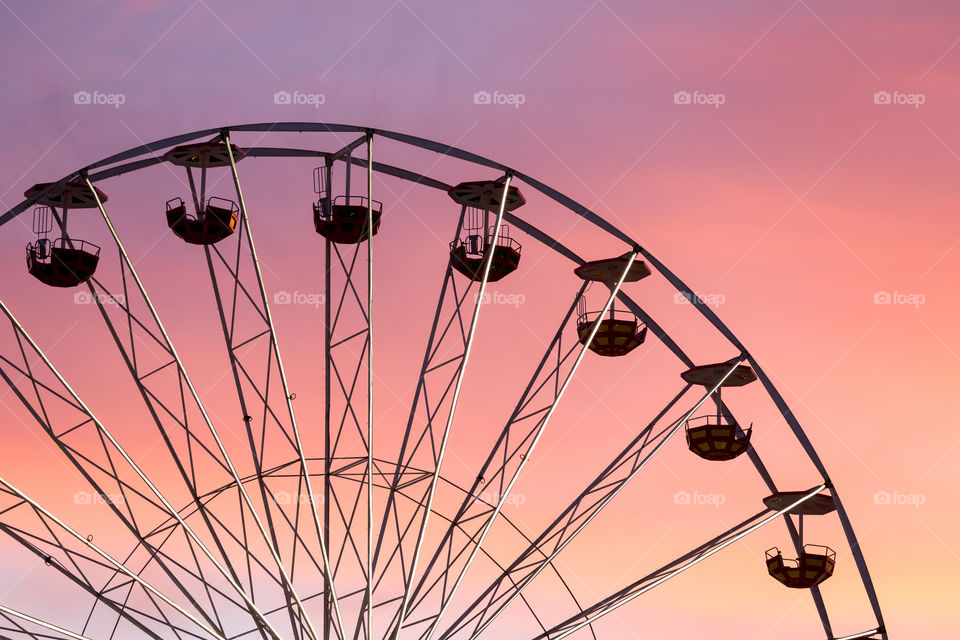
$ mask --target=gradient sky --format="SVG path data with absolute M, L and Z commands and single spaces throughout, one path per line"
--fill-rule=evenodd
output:
M 960 454 L 957 411 L 949 404 L 960 384 L 958 176 L 960 172 L 960 8 L 943 2 L 630 2 L 626 1 L 275 3 L 270 7 L 227 1 L 53 2 L 1 1 L 0 61 L 8 84 L 0 97 L 0 210 L 17 205 L 25 188 L 139 143 L 217 125 L 279 121 L 338 122 L 395 130 L 456 145 L 524 171 L 583 203 L 631 235 L 717 306 L 718 314 L 766 367 L 817 448 L 843 497 L 867 557 L 892 637 L 955 638 L 960 559 L 956 456 Z M 743 462 L 722 480 L 677 450 L 621 498 L 624 506 L 603 518 L 570 560 L 585 601 L 593 601 L 742 515 L 763 492 Z M 709 626 L 720 637 L 820 638 L 810 598 L 785 592 L 763 574 L 762 549 L 785 542 L 785 530 L 768 531 L 620 611 L 609 627 L 617 637 L 692 637 Z M 638 412 L 630 396 L 642 388 L 669 393 L 679 370 L 657 344 L 650 358 L 610 391 L 615 365 L 588 361 L 571 393 L 537 474 L 519 489 L 531 497 L 516 513 L 533 527 L 627 438 Z M 393 228 L 384 255 L 399 261 L 415 246 L 440 248 L 389 274 L 384 303 L 411 313 L 384 330 L 378 363 L 398 375 L 416 368 L 441 271 L 450 215 L 423 212 L 443 200 L 413 193 Z M 162 315 L 209 318 L 210 296 L 179 289 L 193 269 L 182 246 L 153 252 L 164 201 L 183 189 L 160 170 L 149 178 L 102 185 L 117 205 L 117 225 L 156 286 Z M 302 264 L 318 265 L 300 230 L 308 210 L 310 163 L 279 164 L 289 179 L 278 193 L 265 160 L 247 160 L 251 205 L 265 212 L 256 229 L 275 270 L 267 284 L 276 291 L 316 291 Z M 29 229 L 17 221 L 0 232 L 3 297 L 62 368 L 81 378 L 101 348 L 63 314 L 79 313 L 66 296 L 51 302 L 22 266 Z M 492 309 L 489 339 L 536 356 L 531 332 L 546 339 L 576 286 L 566 262 L 546 255 L 533 273 L 503 281 L 502 291 L 527 296 L 522 310 Z M 663 282 L 629 290 L 705 362 L 733 356 L 689 308 L 674 304 Z M 46 482 L 40 468 L 53 452 L 17 424 L 0 458 L 4 476 L 53 499 L 69 500 L 74 490 Z M 839 531 L 826 524 L 819 534 L 840 550 L 838 575 L 824 587 L 839 633 L 861 631 L 870 621 Z M 741 411 L 756 411 L 756 434 L 784 477 L 811 485 L 814 475 L 758 388 Z M 532 198 L 529 218 L 594 258 L 623 252 L 623 247 Z M 0 600 L 40 610 L 41 569 L 15 559 L 22 551 L 2 541 L 2 556 L 20 569 L 0 579 Z M 282 344 L 309 344 L 312 326 L 288 308 L 277 311 Z M 675 505 L 676 490 L 727 496 L 723 507 Z M 78 384 L 111 415 L 109 376 Z M 205 343 L 181 327 L 187 360 L 203 370 Z M 274 104 L 277 90 L 324 96 L 319 106 Z M 121 106 L 74 104 L 77 91 L 122 95 Z M 464 402 L 482 406 L 485 394 L 516 396 L 521 379 L 511 386 L 468 392 Z M 293 375 L 312 376 L 315 344 L 289 362 Z M 519 96 L 520 105 L 474 104 L 479 91 Z M 391 158 L 425 171 L 435 158 L 423 153 Z M 492 375 L 497 361 L 479 358 L 477 378 Z M 439 167 L 448 181 L 478 178 Z M 590 562 L 599 546 L 609 549 L 609 560 Z M 402 346 L 408 323 L 422 332 Z M 387 207 L 405 189 L 392 182 Z

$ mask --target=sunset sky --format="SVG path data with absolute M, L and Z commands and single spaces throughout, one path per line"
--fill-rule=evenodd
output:
M 0 60 L 7 83 L 0 97 L 0 212 L 18 205 L 25 190 L 131 147 L 181 133 L 227 125 L 289 121 L 342 123 L 405 133 L 465 149 L 528 174 L 594 211 L 642 245 L 699 293 L 767 371 L 807 433 L 844 501 L 872 574 L 890 638 L 957 638 L 960 555 L 958 412 L 948 404 L 960 391 L 960 215 L 960 7 L 941 2 L 832 3 L 819 0 L 725 2 L 596 0 L 461 3 L 414 0 L 339 3 L 140 0 L 134 3 L 0 0 Z M 723 465 L 694 459 L 679 434 L 560 559 L 581 604 L 593 603 L 758 510 L 765 489 L 745 458 Z M 586 358 L 528 468 L 506 513 L 526 532 L 537 534 L 679 389 L 681 366 L 654 337 L 625 359 Z M 458 211 L 443 193 L 378 176 L 373 192 L 384 204 L 384 226 L 375 240 L 375 416 L 383 448 L 393 447 L 406 418 Z M 790 545 L 786 528 L 776 522 L 604 619 L 597 636 L 619 638 L 820 638 L 824 635 L 809 595 L 784 589 L 765 574 L 763 550 Z M 451 441 L 450 476 L 468 483 L 579 287 L 572 264 L 515 230 L 524 250 L 520 270 L 491 288 L 501 303 L 484 306 Z M 231 412 L 234 396 L 204 259 L 169 233 L 162 216 L 167 199 L 187 196 L 181 169 L 158 167 L 101 182 L 111 215 L 189 370 L 215 412 Z M 23 247 L 32 240 L 30 211 L 0 228 L 1 297 L 98 416 L 163 480 L 175 481 L 162 460 L 147 455 L 157 439 L 95 309 L 33 280 L 25 270 Z M 312 160 L 249 158 L 238 165 L 269 295 L 322 293 L 322 244 L 310 226 Z M 74 498 L 82 483 L 11 397 L 0 393 L 4 446 L 0 448 L 0 474 L 123 555 L 129 541 Z M 321 412 L 322 303 L 275 304 L 278 335 L 313 457 L 323 457 L 322 438 L 312 426 Z M 62 585 L 16 542 L 0 538 L 0 602 L 76 629 L 89 599 Z M 783 488 L 807 489 L 820 480 L 759 383 L 724 395 L 742 422 L 753 422 L 756 447 Z M 737 354 L 658 274 L 624 288 L 699 363 L 722 362 Z M 808 540 L 838 551 L 837 574 L 822 587 L 837 636 L 865 631 L 874 623 L 847 544 L 833 517 L 808 524 Z M 520 183 L 529 203 L 516 213 L 590 259 L 621 255 L 628 247 Z M 500 177 L 495 171 L 378 140 L 374 158 L 452 183 Z M 353 137 L 312 134 L 262 137 L 247 132 L 233 142 L 335 151 Z M 117 274 L 116 253 L 95 211 L 71 218 L 72 234 L 105 247 L 100 270 Z M 546 623 L 557 624 L 574 612 L 549 586 L 536 594 Z M 225 420 L 228 444 L 249 463 L 245 439 Z M 507 556 L 513 542 L 504 535 L 490 541 Z M 231 196 L 229 173 L 211 195 Z M 604 293 L 594 286 L 587 305 L 599 309 Z M 51 605 L 51 590 L 63 594 L 63 608 Z M 677 495 L 700 496 L 701 504 L 685 504 Z

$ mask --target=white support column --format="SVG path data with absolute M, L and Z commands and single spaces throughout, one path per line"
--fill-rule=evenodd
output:
M 367 638 L 374 638 L 372 623 L 374 578 L 375 570 L 373 559 L 374 549 L 374 526 L 373 474 L 374 456 L 373 452 L 374 424 L 373 414 L 374 410 L 373 327 L 373 248 L 374 226 L 372 193 L 373 185 L 373 133 L 368 131 L 366 138 L 367 154 L 367 255 L 368 259 L 367 280 L 367 312 L 368 326 L 367 375 L 368 381 L 367 435 L 367 535 L 366 578 L 366 622 Z

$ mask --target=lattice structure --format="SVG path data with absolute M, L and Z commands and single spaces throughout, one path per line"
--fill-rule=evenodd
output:
M 313 123 L 269 123 L 199 131 L 135 148 L 26 191 L 24 201 L 0 217 L 0 226 L 35 207 L 35 239 L 28 247 L 28 271 L 41 282 L 87 295 L 121 362 L 171 476 L 160 483 L 91 410 L 7 306 L 0 303 L 5 331 L 0 347 L 0 375 L 14 402 L 98 498 L 133 548 L 121 556 L 80 531 L 0 473 L 0 530 L 91 603 L 89 616 L 69 627 L 48 620 L 44 610 L 21 611 L 0 601 L 0 634 L 35 638 L 257 638 L 277 640 L 444 639 L 500 637 L 496 622 L 509 612 L 528 616 L 537 638 L 598 637 L 597 621 L 767 524 L 783 521 L 796 556 L 772 548 L 765 559 L 767 571 L 784 586 L 809 590 L 827 638 L 836 638 L 820 587 L 839 563 L 855 569 L 875 617 L 848 638 L 887 638 L 873 583 L 840 497 L 803 429 L 755 358 L 691 289 L 645 248 L 592 211 L 520 171 L 450 146 L 384 130 Z M 584 602 L 558 563 L 564 551 L 683 428 L 690 451 L 716 465 L 743 455 L 769 491 L 761 509 L 696 547 L 595 602 Z M 524 531 L 505 509 L 586 357 L 617 356 L 606 363 L 627 362 L 656 338 L 686 368 L 676 392 L 544 526 Z M 269 219 L 247 208 L 240 173 L 257 169 L 247 158 L 315 159 L 312 237 L 325 266 L 316 275 L 325 303 L 313 318 L 323 347 L 322 382 L 322 451 L 307 447 L 274 318 L 251 222 Z M 382 244 L 399 218 L 386 197 L 373 194 L 376 175 L 395 177 L 450 196 L 454 215 L 440 242 L 447 257 L 410 403 L 394 450 L 377 446 L 376 357 L 391 347 L 373 339 L 379 318 L 374 296 Z M 178 168 L 187 170 L 182 194 L 167 203 L 164 228 L 179 245 L 203 253 L 224 350 L 223 368 L 230 392 L 215 416 L 196 387 L 105 205 L 110 177 Z M 506 421 L 496 424 L 466 487 L 449 478 L 452 436 L 463 417 L 457 412 L 493 283 L 534 266 L 534 248 L 568 259 L 583 284 L 570 289 L 537 362 L 516 364 L 529 378 L 510 398 Z M 724 399 L 720 389 L 758 381 L 817 473 L 808 486 L 781 489 Z M 696 363 L 633 294 L 642 291 L 647 277 L 664 279 L 730 346 L 721 363 Z M 608 236 L 618 255 L 586 259 L 529 221 L 524 190 L 547 197 Z M 383 142 L 469 163 L 474 173 L 455 185 L 374 159 L 374 145 Z M 812 515 L 838 519 L 847 540 L 839 553 L 804 543 L 803 518 Z M 101 223 L 105 250 L 67 234 L 67 211 L 82 208 Z M 305 133 L 336 137 L 331 149 L 277 147 L 260 141 Z M 546 611 L 528 599 L 532 587 L 549 579 L 563 596 Z M 507 557 L 489 541 L 502 530 L 519 541 L 520 552 Z M 297 214 L 310 229 L 309 210 Z

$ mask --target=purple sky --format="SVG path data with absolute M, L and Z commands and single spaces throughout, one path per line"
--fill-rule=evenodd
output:
M 956 116 L 960 102 L 960 10 L 946 2 L 630 2 L 625 0 L 456 3 L 409 0 L 361 3 L 272 3 L 143 0 L 135 3 L 0 1 L 0 59 L 8 87 L 0 96 L 0 210 L 15 206 L 26 188 L 140 143 L 206 127 L 254 122 L 313 121 L 373 126 L 449 143 L 515 167 L 573 197 L 637 239 L 718 306 L 718 313 L 769 370 L 825 461 L 855 522 L 893 637 L 955 638 L 960 628 L 950 609 L 958 593 L 953 577 L 960 567 L 956 487 L 958 361 L 960 354 L 956 284 L 960 266 L 960 218 L 956 214 L 960 137 Z M 616 637 L 657 637 L 718 627 L 718 637 L 816 637 L 821 633 L 809 598 L 782 592 L 763 572 L 760 542 L 732 551 L 733 557 L 627 607 L 609 627 Z M 677 526 L 678 540 L 698 540 L 731 522 L 741 511 L 683 510 L 663 501 L 629 509 L 647 496 L 637 489 L 620 512 L 606 520 L 588 544 L 607 545 L 639 566 L 623 575 L 618 562 L 589 564 L 590 548 L 574 549 L 584 601 L 594 601 L 640 573 L 646 552 L 660 558 L 660 534 Z M 265 160 L 246 160 L 252 199 L 277 222 L 258 226 L 277 263 L 274 290 L 294 290 L 300 260 L 282 251 L 293 227 L 284 214 L 308 215 L 309 166 L 299 163 L 279 193 Z M 43 290 L 25 274 L 22 248 L 31 238 L 27 217 L 3 227 L 4 301 L 35 322 L 44 347 L 62 334 L 63 318 L 44 314 Z M 157 236 L 140 219 L 160 220 L 163 202 L 183 189 L 158 171 L 146 183 L 117 182 L 117 215 L 145 263 L 163 273 L 165 253 L 147 253 Z M 841 570 L 824 592 L 835 604 L 838 635 L 860 631 L 870 621 L 848 552 L 839 541 Z M 543 314 L 565 304 L 567 264 L 547 258 L 542 268 L 559 275 L 517 280 L 503 291 L 531 296 L 528 312 Z M 530 218 L 596 258 L 625 249 L 566 217 L 548 215 L 535 204 Z M 700 468 L 667 472 L 665 465 L 653 481 L 674 491 L 737 494 L 739 487 Z M 570 425 L 598 410 L 607 423 L 630 412 L 628 382 L 598 409 L 587 385 L 572 390 Z M 394 227 L 389 257 L 450 235 L 426 214 Z M 591 439 L 557 438 L 552 459 L 527 491 L 544 493 Z M 20 434 L 0 461 L 4 474 L 28 486 L 40 481 L 27 462 L 37 440 Z M 31 608 L 43 579 L 25 565 L 25 579 L 0 580 L 0 602 Z M 404 294 L 432 302 L 439 275 L 404 282 L 397 271 L 383 296 L 401 308 Z M 703 350 L 697 356 L 722 360 L 733 354 L 711 350 L 704 322 L 687 318 L 669 326 Z M 384 366 L 414 368 L 423 333 L 411 348 L 382 346 Z M 385 145 L 383 160 L 425 171 L 435 162 L 432 153 L 404 154 Z M 69 340 L 55 350 L 65 367 L 81 370 L 87 347 Z M 166 307 L 172 316 L 193 308 L 168 281 Z M 740 562 L 750 565 L 742 597 L 727 597 Z M 764 449 L 788 450 L 783 423 Z M 188 263 L 169 264 L 168 280 L 190 278 Z M 441 164 L 442 180 L 480 179 Z M 303 136 L 290 145 L 332 147 L 336 142 Z M 648 293 L 651 308 L 675 313 L 675 306 Z M 506 335 L 518 326 L 511 315 L 493 320 Z M 792 464 L 785 453 L 776 464 L 792 482 Z M 905 497 L 922 504 L 885 504 L 883 495 Z M 3 540 L 3 558 L 22 553 Z M 784 545 L 783 530 L 761 541 Z M 308 327 L 290 317 L 291 336 Z M 612 450 L 627 434 L 611 431 Z M 413 194 L 410 207 L 433 205 Z M 610 373 L 594 363 L 590 375 Z M 886 291 L 893 304 L 875 303 Z M 494 104 L 476 103 L 486 91 Z

